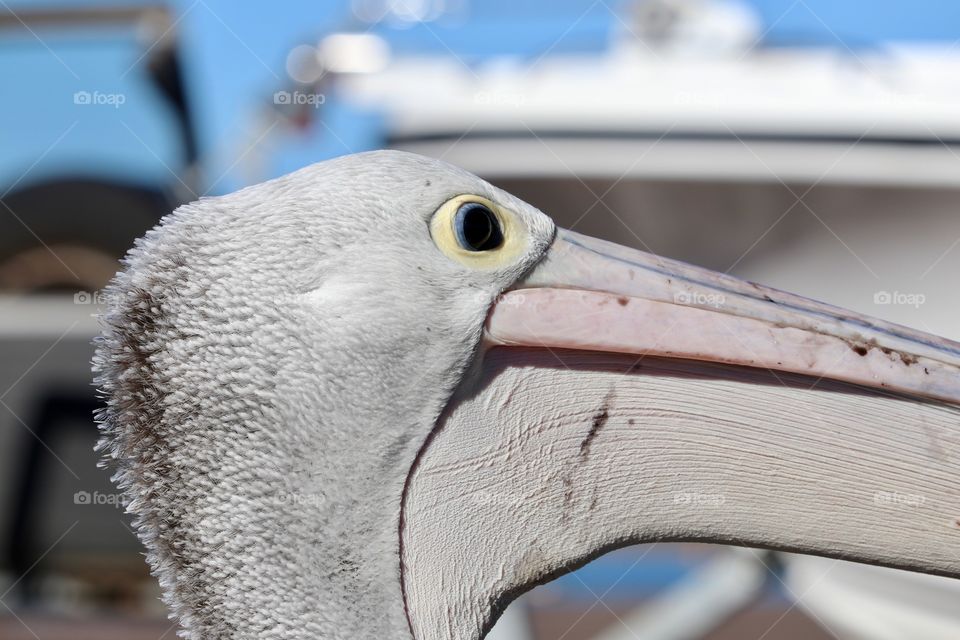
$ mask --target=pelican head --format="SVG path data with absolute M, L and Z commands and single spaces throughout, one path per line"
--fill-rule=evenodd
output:
M 136 243 L 111 286 L 95 363 L 104 398 L 102 448 L 130 502 L 154 574 L 186 638 L 413 638 L 423 640 L 482 638 L 507 603 L 526 590 L 615 547 L 644 541 L 699 540 L 791 550 L 946 575 L 960 575 L 960 492 L 958 478 L 960 344 L 557 228 L 544 213 L 466 172 L 435 160 L 397 152 L 375 152 L 334 159 L 237 193 L 184 205 Z

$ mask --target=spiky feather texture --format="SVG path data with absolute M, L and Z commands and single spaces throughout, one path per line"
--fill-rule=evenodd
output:
M 400 584 L 398 523 L 404 482 L 420 447 L 473 359 L 489 302 L 537 261 L 552 238 L 553 224 L 536 210 L 467 173 L 440 162 L 397 152 L 378 152 L 335 159 L 223 197 L 209 198 L 181 207 L 136 243 L 110 287 L 94 362 L 96 381 L 107 405 L 98 415 L 103 434 L 99 446 L 126 496 L 151 567 L 185 638 L 395 638 L 409 635 Z M 477 193 L 517 211 L 532 233 L 528 253 L 499 271 L 475 272 L 444 257 L 431 242 L 427 225 L 433 211 L 448 198 L 463 193 Z

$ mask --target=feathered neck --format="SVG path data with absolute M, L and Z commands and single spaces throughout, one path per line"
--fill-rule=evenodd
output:
M 288 278 L 294 266 L 278 259 L 287 250 L 279 238 L 267 238 L 232 217 L 220 221 L 208 205 L 201 222 L 187 206 L 140 242 L 109 290 L 110 302 L 94 362 L 106 407 L 100 414 L 103 436 L 100 445 L 130 503 L 152 569 L 185 638 L 312 638 L 409 637 L 399 578 L 399 508 L 404 480 L 429 425 L 442 408 L 461 367 L 439 359 L 415 381 L 408 372 L 423 356 L 411 350 L 380 353 L 385 344 L 366 340 L 353 349 L 316 319 L 316 303 Z M 251 263 L 240 258 L 255 254 L 253 243 L 278 242 L 276 262 Z M 383 374 L 347 384 L 357 368 L 379 356 Z M 384 405 L 391 407 L 389 424 L 384 424 Z

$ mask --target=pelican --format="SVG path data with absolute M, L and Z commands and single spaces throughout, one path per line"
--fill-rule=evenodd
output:
M 536 208 L 449 164 L 415 155 L 385 151 L 341 157 L 241 191 L 181 206 L 135 244 L 110 287 L 94 364 L 103 397 L 101 449 L 123 491 L 167 603 L 185 638 L 412 638 L 426 640 L 483 638 L 512 598 L 617 546 L 652 541 L 703 541 L 786 550 L 960 577 L 960 466 L 960 344 L 559 228 Z

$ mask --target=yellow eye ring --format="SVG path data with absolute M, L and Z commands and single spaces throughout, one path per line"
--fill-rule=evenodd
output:
M 452 198 L 440 206 L 430 222 L 430 233 L 435 243 L 445 255 L 469 267 L 481 269 L 492 269 L 504 266 L 519 257 L 527 244 L 525 230 L 512 212 L 481 196 L 466 194 Z

